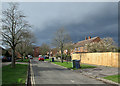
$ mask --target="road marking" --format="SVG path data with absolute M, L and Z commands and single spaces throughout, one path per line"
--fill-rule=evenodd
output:
M 34 86 L 35 84 L 34 74 L 33 71 L 31 61 L 30 59 L 30 63 L 31 75 L 31 85 Z
M 73 80 L 69 80 L 73 83 L 76 81 Z

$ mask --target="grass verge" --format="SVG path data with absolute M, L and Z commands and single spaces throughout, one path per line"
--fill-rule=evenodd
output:
M 76 70 L 76 68 L 72 68 L 72 62 L 67 62 L 69 63 L 65 62 L 61 63 L 62 62 L 51 62 L 53 63 L 67 68 Z M 85 64 L 81 64 L 81 68 L 80 69 L 92 68 L 96 68 L 96 66 L 93 66 Z
M 9 65 L 2 67 L 2 84 L 7 86 L 8 85 L 14 84 L 19 85 L 21 84 L 25 85 L 25 83 L 27 76 L 28 65 L 26 64 L 16 64 L 16 67 L 15 68 L 11 68 L 11 65 Z
M 15 62 L 29 62 L 29 59 L 24 59 L 22 60 L 20 59 Z
M 112 76 L 107 76 L 103 78 L 109 80 L 110 80 L 114 82 L 120 83 L 120 75 L 110 75 Z
M 51 59 L 44 59 L 44 61 L 51 61 Z

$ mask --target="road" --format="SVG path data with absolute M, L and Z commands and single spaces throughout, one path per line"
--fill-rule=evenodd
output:
M 34 74 L 34 78 L 35 84 L 106 84 L 101 81 L 99 81 L 95 79 L 90 78 L 79 73 L 75 72 L 71 70 L 66 69 L 56 65 L 52 64 L 48 62 L 46 62 L 38 61 L 37 59 L 33 59 L 32 61 L 31 59 L 32 69 Z

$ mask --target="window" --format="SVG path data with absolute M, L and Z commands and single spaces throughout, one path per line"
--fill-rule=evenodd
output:
M 80 47 L 78 49 L 80 52 Z

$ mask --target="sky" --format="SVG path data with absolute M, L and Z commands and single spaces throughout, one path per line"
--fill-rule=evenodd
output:
M 43 43 L 45 43 L 50 44 L 52 40 L 55 36 L 55 32 L 59 29 L 63 27 L 70 35 L 72 42 L 77 43 L 75 42 L 81 41 L 86 39 L 84 38 L 89 36 L 94 37 L 99 36 L 100 38 L 111 37 L 112 37 L 115 42 L 118 42 L 118 3 L 116 2 L 20 2 L 19 9 L 23 11 L 24 15 L 28 16 L 26 18 L 26 19 L 32 26 L 32 27 L 31 31 L 34 33 L 36 41 L 35 45 L 39 46 Z M 8 8 L 8 3 L 4 3 L 6 2 L 2 3 L 2 8 L 3 10 L 7 8 Z

